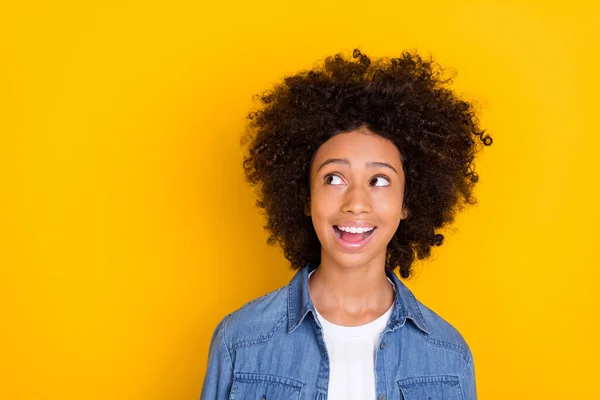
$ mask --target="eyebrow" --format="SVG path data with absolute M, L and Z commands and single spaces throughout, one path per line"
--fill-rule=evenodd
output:
M 318 169 L 317 172 L 323 168 L 325 166 L 329 164 L 340 164 L 349 166 L 350 162 L 346 159 L 335 158 L 330 158 L 323 162 Z M 393 167 L 389 164 L 384 162 L 380 162 L 372 161 L 371 162 L 367 162 L 365 165 L 370 168 L 381 167 L 386 167 L 391 169 L 395 172 L 398 173 L 394 167 Z

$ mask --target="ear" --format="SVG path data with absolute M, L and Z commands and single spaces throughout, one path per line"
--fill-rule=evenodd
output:
M 310 216 L 310 199 L 309 197 L 305 203 L 304 208 L 304 212 L 306 216 Z
M 407 218 L 409 213 L 408 214 L 408 210 L 405 208 L 403 208 L 402 211 L 401 216 L 401 220 L 403 220 Z

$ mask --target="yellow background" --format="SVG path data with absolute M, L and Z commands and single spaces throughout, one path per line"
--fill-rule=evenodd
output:
M 596 2 L 498 1 L 359 2 L 265 1 L 204 3 L 200 1 L 3 1 L 0 10 L 0 399 L 199 399 L 211 334 L 219 319 L 248 301 L 286 284 L 293 275 L 278 249 L 266 246 L 262 217 L 254 208 L 255 194 L 243 179 L 239 138 L 255 95 L 281 79 L 329 55 L 358 47 L 370 57 L 398 55 L 403 49 L 415 49 L 456 70 L 455 90 L 478 105 L 482 122 L 495 141 L 479 158 L 478 206 L 466 209 L 430 260 L 416 265 L 416 275 L 407 282 L 419 298 L 459 329 L 473 350 L 480 399 L 599 398 L 599 333 L 598 190 L 598 40 L 599 8 Z

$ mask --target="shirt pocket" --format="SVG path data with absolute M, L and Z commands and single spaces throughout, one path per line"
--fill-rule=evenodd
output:
M 441 375 L 437 376 L 428 376 L 409 378 L 397 381 L 402 398 L 402 400 L 464 400 L 464 396 L 457 376 L 449 375 Z
M 268 374 L 252 373 L 238 373 L 234 374 L 231 391 L 230 390 L 229 400 L 300 400 L 303 383 L 293 379 Z

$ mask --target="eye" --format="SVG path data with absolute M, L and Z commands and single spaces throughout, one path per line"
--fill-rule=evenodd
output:
M 329 174 L 325 176 L 325 182 L 326 184 L 335 185 L 343 184 L 343 180 L 338 176 L 333 174 Z
M 391 185 L 390 184 L 390 179 L 384 176 L 376 176 L 378 177 L 374 177 L 371 181 L 371 185 L 372 183 L 374 187 L 375 186 L 382 187 Z

